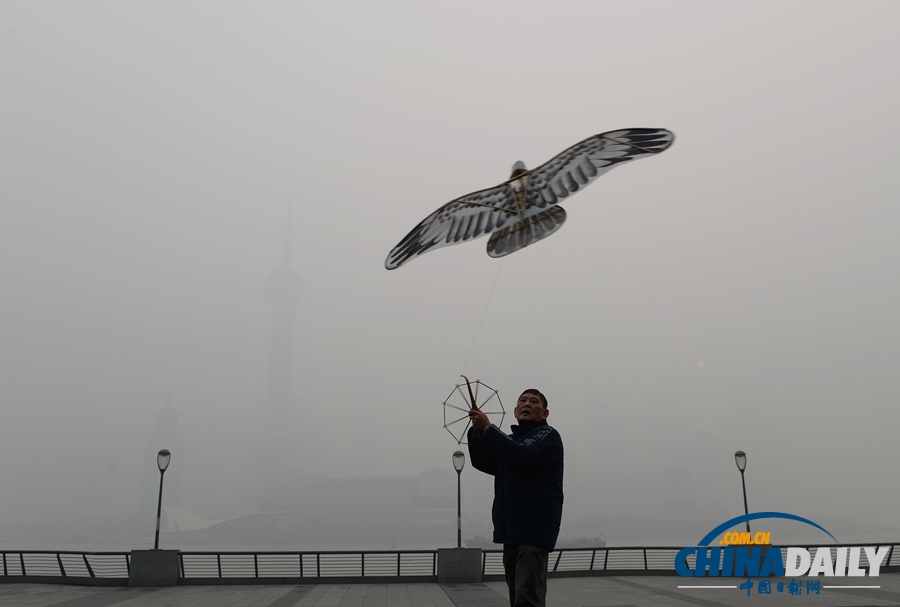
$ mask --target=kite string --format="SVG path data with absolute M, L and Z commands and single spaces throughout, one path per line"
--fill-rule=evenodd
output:
M 463 367 L 462 371 L 463 375 L 465 372 L 476 342 L 484 319 L 496 285 L 504 260 L 501 259 L 484 308 L 480 319 L 469 351 Z

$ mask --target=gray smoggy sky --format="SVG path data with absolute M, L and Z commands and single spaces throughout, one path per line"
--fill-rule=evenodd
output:
M 717 523 L 743 511 L 733 451 L 747 451 L 750 509 L 791 511 L 816 520 L 847 516 L 869 525 L 896 524 L 900 309 L 898 210 L 900 5 L 894 2 L 589 2 L 551 3 L 234 3 L 4 2 L 0 8 L 0 449 L 0 531 L 19 525 L 120 517 L 134 509 L 153 426 L 170 390 L 183 447 L 181 505 L 210 519 L 254 511 L 252 440 L 264 423 L 271 309 L 262 286 L 281 261 L 282 229 L 289 206 L 293 215 L 292 265 L 305 283 L 295 328 L 293 435 L 307 473 L 327 476 L 414 475 L 431 466 L 448 467 L 456 444 L 442 428 L 441 403 L 463 372 L 498 389 L 509 410 L 522 388 L 543 389 L 567 449 L 567 517 L 627 514 L 664 520 L 665 478 L 685 478 L 696 515 Z M 557 235 L 499 261 L 485 255 L 486 239 L 438 250 L 389 273 L 382 265 L 389 250 L 426 215 L 457 196 L 503 182 L 516 159 L 533 168 L 589 135 L 626 127 L 663 127 L 677 134 L 671 150 L 616 169 L 564 204 L 570 218 Z M 491 480 L 466 468 L 470 516 L 487 522 Z

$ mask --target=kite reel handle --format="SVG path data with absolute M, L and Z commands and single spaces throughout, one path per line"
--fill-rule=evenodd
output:
M 479 410 L 473 393 L 469 379 L 464 375 L 460 376 L 465 379 L 470 398 L 470 404 L 473 410 Z M 483 432 L 479 430 L 476 430 L 479 439 L 481 439 L 483 435 Z

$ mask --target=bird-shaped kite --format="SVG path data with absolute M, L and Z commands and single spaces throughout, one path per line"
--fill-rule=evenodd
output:
M 446 203 L 416 226 L 389 254 L 384 267 L 391 270 L 430 250 L 467 241 L 491 233 L 486 252 L 492 257 L 502 257 L 543 239 L 558 230 L 566 219 L 566 211 L 557 204 L 563 199 L 574 194 L 617 165 L 649 155 L 658 154 L 672 145 L 675 134 L 665 129 L 631 128 L 595 135 L 571 147 L 541 166 L 529 171 L 521 160 L 515 163 L 509 180 L 497 186 L 468 194 Z

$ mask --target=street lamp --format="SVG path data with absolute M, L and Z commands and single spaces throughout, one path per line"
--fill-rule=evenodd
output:
M 457 520 L 458 542 L 457 548 L 461 548 L 461 471 L 463 470 L 465 463 L 465 454 L 461 451 L 455 451 L 452 457 L 453 465 L 458 477 L 458 515 Z
M 745 467 L 746 469 L 747 460 L 745 452 L 738 450 L 734 455 L 736 464 L 740 472 L 741 472 L 742 480 L 743 495 L 745 508 L 745 514 L 749 514 L 748 510 L 746 488 L 744 477 Z M 750 533 L 749 520 L 745 521 L 747 532 Z
M 159 544 L 160 523 L 161 515 L 161 506 L 163 486 L 163 476 L 170 462 L 171 454 L 169 450 L 164 449 L 159 451 L 157 458 L 157 462 L 160 473 L 160 482 L 156 528 L 154 549 L 159 549 Z

